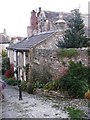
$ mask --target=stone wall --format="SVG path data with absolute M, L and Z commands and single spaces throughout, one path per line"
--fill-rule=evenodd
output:
M 34 68 L 37 68 L 38 70 L 38 67 L 43 66 L 47 66 L 47 68 L 52 74 L 54 79 L 58 79 L 59 76 L 62 76 L 63 72 L 67 71 L 67 70 L 69 63 L 67 63 L 71 60 L 76 61 L 74 62 L 79 61 L 81 61 L 84 65 L 88 66 L 88 59 L 87 50 L 85 49 L 77 49 L 78 53 L 79 54 L 75 57 L 70 58 L 72 59 L 67 58 L 63 58 L 63 60 L 65 64 L 64 66 L 62 63 L 61 57 L 60 59 L 59 57 L 58 59 L 56 50 L 51 50 L 47 49 L 49 50 L 43 49 L 35 49 L 33 55 L 33 64 Z
M 43 49 L 50 50 L 48 49 L 55 50 L 59 47 L 57 47 L 58 41 L 63 40 L 63 35 L 64 31 L 58 31 L 56 32 L 55 32 L 45 40 L 40 43 L 36 46 L 36 49 L 41 49 L 45 50 Z

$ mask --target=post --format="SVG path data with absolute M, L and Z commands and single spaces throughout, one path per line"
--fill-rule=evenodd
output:
M 19 86 L 18 84 L 19 90 L 19 100 L 22 100 L 22 95 L 21 84 L 21 80 L 17 81 L 19 82 Z

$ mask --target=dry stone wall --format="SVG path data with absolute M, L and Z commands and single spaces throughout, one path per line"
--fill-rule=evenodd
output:
M 57 57 L 57 53 L 56 50 L 51 50 L 47 49 L 49 50 L 43 49 L 35 49 L 33 55 L 33 64 L 34 68 L 38 69 L 38 67 L 43 66 L 47 66 L 47 69 L 52 73 L 53 77 L 53 79 L 58 79 L 58 77 L 62 76 L 62 75 L 65 70 L 66 72 L 69 64 L 68 62 L 71 60 L 76 61 L 74 62 L 80 61 L 86 66 L 88 66 L 88 54 L 86 49 L 77 49 L 78 53 L 79 54 L 75 57 L 70 58 L 72 59 L 67 58 L 63 58 L 63 60 L 65 64 L 65 65 L 62 64 L 62 60 L 61 59 Z

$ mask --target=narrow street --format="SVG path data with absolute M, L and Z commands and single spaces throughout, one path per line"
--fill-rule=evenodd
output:
M 19 101 L 18 90 L 13 87 L 6 85 L 8 86 L 4 89 L 5 99 L 3 100 L 0 108 L 2 108 L 2 118 L 67 118 L 68 116 L 68 114 L 64 111 L 60 109 L 58 109 L 52 106 L 55 104 L 55 103 L 50 100 L 40 97 L 39 97 L 35 95 L 31 95 L 27 93 L 23 92 L 22 97 L 23 95 L 23 100 Z

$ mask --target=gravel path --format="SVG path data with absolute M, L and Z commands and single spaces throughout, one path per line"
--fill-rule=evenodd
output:
M 67 118 L 68 116 L 68 114 L 64 111 L 63 110 L 63 109 L 55 107 L 52 107 L 55 105 L 55 101 L 54 103 L 52 100 L 50 100 L 36 96 L 37 95 L 31 95 L 27 93 L 23 92 L 22 97 L 23 95 L 23 100 L 19 101 L 18 98 L 18 90 L 13 87 L 7 85 L 7 86 L 4 90 L 5 98 L 2 102 L 2 118 Z

